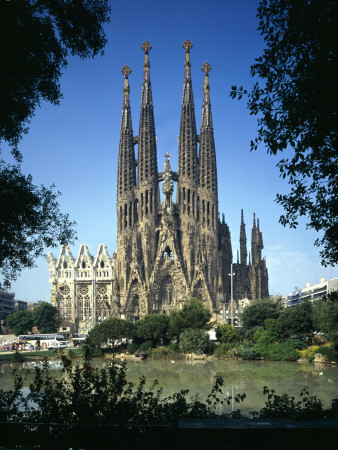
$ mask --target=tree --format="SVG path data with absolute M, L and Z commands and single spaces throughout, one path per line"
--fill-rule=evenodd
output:
M 152 341 L 156 345 L 167 341 L 168 336 L 169 324 L 169 317 L 165 314 L 152 314 L 146 316 L 140 320 L 135 323 L 134 332 L 134 338 L 136 342 L 140 343 L 146 341 Z
M 338 349 L 338 291 L 334 291 L 327 296 L 320 300 L 316 301 L 313 305 L 314 315 L 313 313 L 314 323 L 315 329 L 324 333 L 326 337 L 334 343 L 336 349 Z
M 109 341 L 115 341 L 122 338 L 127 338 L 131 336 L 133 327 L 132 323 L 122 319 L 115 317 L 106 320 L 101 323 L 97 324 L 89 333 L 89 342 L 94 345 L 100 345 Z
M 110 21 L 109 17 L 110 9 L 107 0 L 86 1 L 82 0 L 56 0 L 52 1 L 34 0 L 13 0 L 0 2 L 0 44 L 2 60 L 6 63 L 0 73 L 0 96 L 1 100 L 0 121 L 0 142 L 5 141 L 12 147 L 14 156 L 20 159 L 20 154 L 17 148 L 23 134 L 28 132 L 27 126 L 34 114 L 36 108 L 44 100 L 56 105 L 60 103 L 62 96 L 59 81 L 63 70 L 67 67 L 69 54 L 86 58 L 93 57 L 101 52 L 107 41 L 103 26 Z
M 241 318 L 244 330 L 247 331 L 256 327 L 263 326 L 266 319 L 277 319 L 282 311 L 282 307 L 280 304 L 268 299 L 262 300 L 256 300 L 251 303 L 244 308 L 242 313 Z
M 200 329 L 189 328 L 182 332 L 180 336 L 180 350 L 184 353 L 203 353 L 207 351 L 210 344 L 210 339 L 208 334 L 204 330 Z
M 10 166 L 0 160 L 0 208 L 1 212 L 0 219 L 0 272 L 5 280 L 4 285 L 10 287 L 10 280 L 14 280 L 23 268 L 30 268 L 34 266 L 36 258 L 44 254 L 44 247 L 55 247 L 60 243 L 73 242 L 75 235 L 74 227 L 75 223 L 70 221 L 68 214 L 61 213 L 57 199 L 60 193 L 54 191 L 54 186 L 47 188 L 43 186 L 39 187 L 33 184 L 32 177 L 23 175 L 18 165 Z
M 58 309 L 51 304 L 46 302 L 42 302 L 40 306 L 33 310 L 33 319 L 34 325 L 40 333 L 56 333 L 59 325 Z
M 226 324 L 222 324 L 217 327 L 216 332 L 216 336 L 217 340 L 221 343 L 229 343 L 237 341 L 239 337 L 239 333 L 237 329 L 232 325 Z
M 280 160 L 277 165 L 283 178 L 287 178 L 291 188 L 290 194 L 277 194 L 276 201 L 283 206 L 285 213 L 279 220 L 282 225 L 295 228 L 298 224 L 297 220 L 299 216 L 307 216 L 307 227 L 323 233 L 322 237 L 315 240 L 315 245 L 323 247 L 320 253 L 324 265 L 334 265 L 338 260 L 338 229 L 337 224 L 338 202 L 338 164 L 337 141 L 338 134 L 337 117 L 338 92 L 337 85 L 338 73 L 336 37 L 338 0 L 261 0 L 258 9 L 259 25 L 258 29 L 263 37 L 266 45 L 263 55 L 255 59 L 255 64 L 251 65 L 251 76 L 261 78 L 261 84 L 257 81 L 249 92 L 241 87 L 232 86 L 230 97 L 241 99 L 243 95 L 248 95 L 247 105 L 251 115 L 258 115 L 258 135 L 251 143 L 251 150 L 256 150 L 260 144 L 264 145 L 270 155 L 274 155 L 287 150 L 289 157 Z
M 191 298 L 190 301 L 184 304 L 182 310 L 173 310 L 170 315 L 170 334 L 174 337 L 178 338 L 183 331 L 189 328 L 202 329 L 208 329 L 212 326 L 207 325 L 210 320 L 211 316 L 209 309 L 205 307 L 201 301 L 196 298 Z
M 6 317 L 6 324 L 9 329 L 17 336 L 21 334 L 26 334 L 32 331 L 32 327 L 34 326 L 33 311 L 18 311 L 10 314 Z
M 308 301 L 305 301 L 300 304 L 293 307 L 289 307 L 284 310 L 280 315 L 279 320 L 285 333 L 295 335 L 300 338 L 303 338 L 314 331 L 312 303 Z
M 37 107 L 45 100 L 57 106 L 62 98 L 59 80 L 63 70 L 67 67 L 69 55 L 77 55 L 83 58 L 93 57 L 100 53 L 106 43 L 104 25 L 109 22 L 110 7 L 107 0 L 86 1 L 82 0 L 12 0 L 0 2 L 0 49 L 3 65 L 0 75 L 0 143 L 4 142 L 8 144 L 16 161 L 16 166 L 6 164 L 4 160 L 0 160 L 0 187 L 1 191 L 0 206 L 1 213 L 0 224 L 0 273 L 5 277 L 5 286 L 10 287 L 10 281 L 16 278 L 21 269 L 33 267 L 35 258 L 43 254 L 44 247 L 51 247 L 66 243 L 72 243 L 75 236 L 73 229 L 74 223 L 70 222 L 67 214 L 61 214 L 56 198 L 61 194 L 54 192 L 54 186 L 48 188 L 35 186 L 30 175 L 22 175 L 20 166 L 22 155 L 18 148 L 19 143 L 25 133 Z

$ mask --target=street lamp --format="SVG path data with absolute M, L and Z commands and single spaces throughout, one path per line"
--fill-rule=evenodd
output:
M 233 271 L 233 264 L 231 264 L 231 273 L 229 275 L 231 278 L 231 325 L 234 325 L 234 309 L 233 311 L 234 306 L 233 301 L 234 303 L 233 294 L 233 275 L 235 275 L 235 273 Z

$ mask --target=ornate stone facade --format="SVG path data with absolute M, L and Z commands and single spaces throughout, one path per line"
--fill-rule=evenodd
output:
M 138 136 L 134 136 L 131 113 L 129 75 L 131 71 L 127 65 L 122 68 L 124 79 L 117 180 L 117 251 L 113 261 L 102 244 L 95 259 L 90 256 L 86 246 L 81 246 L 78 258 L 74 262 L 68 248 L 64 247 L 58 260 L 49 255 L 50 279 L 54 287 L 53 300 L 61 310 L 65 321 L 72 320 L 78 329 L 84 329 L 86 322 L 85 311 L 89 309 L 93 324 L 100 318 L 99 311 L 104 310 L 107 314 L 135 320 L 151 313 L 169 313 L 174 308 L 181 308 L 183 303 L 193 296 L 199 297 L 214 315 L 223 310 L 223 303 L 230 301 L 230 268 L 232 260 L 231 234 L 223 216 L 219 219 L 216 157 L 210 97 L 209 73 L 212 67 L 207 62 L 201 67 L 204 74 L 202 116 L 200 134 L 197 133 L 191 75 L 190 51 L 193 45 L 187 39 L 183 45 L 185 52 L 183 93 L 180 124 L 178 173 L 171 170 L 170 155 L 166 154 L 164 171 L 159 173 L 157 163 L 157 147 L 151 84 L 149 53 L 151 46 L 147 41 L 141 46 L 144 52 L 144 71 L 141 100 L 141 107 Z M 251 254 L 248 261 L 245 225 L 242 211 L 240 234 L 240 253 L 237 257 L 237 264 L 233 264 L 233 295 L 235 299 L 247 298 L 251 300 L 268 296 L 268 276 L 265 259 L 261 256 L 263 242 L 258 220 L 254 219 L 251 241 Z M 101 280 L 97 279 L 103 254 L 105 255 L 104 266 L 109 276 Z M 99 300 L 98 293 L 102 285 L 107 287 L 105 303 Z M 73 268 L 73 278 L 65 276 L 64 261 Z M 160 200 L 160 183 L 162 183 L 163 201 Z M 63 294 L 62 287 L 69 286 L 69 292 Z M 176 202 L 172 199 L 176 181 Z M 78 276 L 87 269 L 88 275 Z

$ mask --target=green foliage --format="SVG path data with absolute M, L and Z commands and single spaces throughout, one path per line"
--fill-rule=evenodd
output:
M 237 350 L 238 352 L 238 354 L 241 358 L 250 360 L 251 359 L 260 359 L 261 355 L 260 354 L 255 348 L 254 344 L 252 343 L 243 343 L 243 344 L 239 346 Z
M 75 238 L 74 223 L 69 220 L 69 215 L 61 213 L 57 199 L 61 193 L 55 191 L 54 185 L 48 188 L 34 185 L 31 175 L 25 176 L 21 170 L 22 155 L 18 149 L 18 145 L 23 135 L 28 132 L 28 126 L 37 108 L 43 100 L 59 106 L 62 95 L 60 88 L 60 78 L 68 63 L 68 57 L 77 55 L 83 58 L 92 58 L 101 52 L 106 43 L 104 25 L 109 22 L 110 9 L 108 0 L 98 0 L 91 2 L 70 0 L 49 2 L 28 0 L 22 1 L 11 1 L 0 2 L 0 43 L 2 60 L 6 62 L 6 70 L 0 71 L 0 143 L 5 142 L 10 146 L 16 165 L 7 164 L 0 158 L 0 272 L 4 278 L 4 285 L 9 288 L 11 281 L 16 279 L 22 269 L 34 267 L 36 258 L 43 255 L 45 248 L 73 242 Z
M 190 328 L 182 332 L 180 336 L 180 344 L 179 342 L 180 350 L 184 353 L 197 353 L 197 354 L 206 352 L 210 346 L 210 340 L 209 336 L 206 332 L 201 329 L 196 329 Z
M 11 314 L 6 317 L 6 324 L 16 335 L 25 334 L 32 332 L 32 329 L 35 325 L 40 333 L 55 333 L 57 330 L 59 322 L 57 309 L 49 303 L 44 302 L 33 311 L 25 310 L 27 311 L 19 311 Z
M 140 346 L 138 350 L 141 351 L 145 352 L 149 352 L 153 347 L 153 342 L 151 341 L 147 341 L 143 342 Z
M 42 101 L 47 101 L 55 105 L 59 105 L 62 95 L 60 88 L 60 78 L 68 63 L 68 55 L 77 55 L 81 58 L 92 58 L 101 52 L 107 41 L 104 30 L 104 25 L 109 22 L 110 7 L 107 0 L 98 0 L 94 2 L 87 2 L 70 0 L 49 2 L 17 1 L 1 2 L 0 29 L 1 54 L 6 64 L 6 70 L 0 72 L 0 96 L 2 100 L 2 106 L 0 116 L 0 141 L 7 141 L 14 149 L 14 156 L 18 158 L 17 146 L 23 134 L 28 132 L 27 125 L 34 114 L 36 107 L 40 106 Z
M 40 333 L 56 333 L 59 325 L 58 311 L 56 307 L 47 302 L 43 302 L 37 308 L 33 310 L 33 315 L 34 325 Z
M 274 302 L 271 300 L 266 299 L 262 300 L 254 300 L 251 304 L 246 306 L 243 310 L 241 317 L 244 331 L 248 331 L 253 328 L 259 326 L 263 326 L 266 319 L 277 319 L 282 311 L 282 307 L 280 303 Z
M 128 344 L 127 348 L 127 352 L 130 354 L 133 354 L 138 350 L 139 346 L 139 345 L 133 342 L 129 344 Z
M 146 316 L 142 319 L 136 322 L 134 328 L 134 338 L 135 342 L 141 343 L 145 341 L 150 340 L 156 345 L 161 343 L 165 343 L 167 339 L 169 327 L 169 317 L 165 314 L 151 314 Z
M 34 326 L 33 311 L 18 311 L 10 314 L 6 317 L 6 324 L 9 329 L 17 336 L 20 334 L 25 334 L 32 331 L 32 327 Z
M 293 307 L 289 307 L 283 310 L 279 318 L 280 323 L 281 322 L 284 332 L 301 338 L 305 337 L 314 331 L 312 303 L 308 301 L 305 301 L 300 304 Z
M 236 347 L 234 343 L 228 343 L 222 343 L 218 345 L 215 346 L 213 353 L 215 357 L 219 359 L 226 358 L 234 358 L 238 356 L 238 352 Z
M 335 347 L 331 345 L 329 346 L 322 346 L 317 349 L 315 353 L 318 353 L 324 356 L 326 356 L 329 361 L 331 361 L 335 359 L 336 353 L 334 348 Z
M 222 343 L 226 343 L 235 342 L 239 340 L 239 331 L 232 325 L 226 324 L 222 324 L 217 327 L 216 332 L 216 337 L 218 341 Z
M 294 361 L 299 359 L 299 354 L 295 348 L 291 340 L 286 340 L 282 342 L 276 343 L 268 332 L 264 332 L 257 342 L 253 347 L 254 351 L 269 360 Z
M 173 310 L 170 315 L 170 328 L 169 330 L 172 337 L 178 338 L 183 331 L 190 328 L 199 329 L 208 329 L 212 326 L 207 324 L 210 320 L 211 316 L 209 309 L 205 307 L 201 301 L 196 298 L 191 298 L 189 302 L 184 303 L 182 310 Z
M 114 317 L 106 320 L 101 323 L 95 325 L 93 329 L 89 331 L 88 340 L 91 345 L 95 345 L 99 346 L 102 344 L 109 342 L 114 342 L 119 339 L 132 337 L 133 331 L 133 324 L 125 320 L 118 318 Z
M 259 413 L 251 413 L 254 417 L 267 418 L 280 418 L 303 419 L 326 417 L 329 413 L 325 409 L 322 401 L 316 396 L 310 396 L 307 386 L 303 388 L 300 394 L 301 399 L 297 401 L 294 397 L 287 394 L 277 395 L 275 391 L 264 386 L 263 391 L 264 395 L 267 395 L 268 400 L 265 403 L 265 407 L 261 409 Z
M 334 346 L 338 351 L 338 291 L 330 293 L 327 297 L 325 297 L 321 300 L 315 302 L 313 305 L 314 314 L 313 315 L 315 328 L 319 331 L 323 332 L 328 339 L 333 342 Z
M 167 360 L 173 360 L 182 359 L 183 356 L 179 353 L 177 348 L 169 346 L 168 347 L 164 346 L 159 346 L 159 347 L 152 349 L 151 353 L 150 354 L 150 358 L 156 360 L 164 359 Z
M 10 280 L 15 280 L 19 272 L 24 268 L 34 267 L 35 259 L 43 255 L 45 247 L 54 247 L 69 242 L 73 242 L 75 238 L 74 223 L 70 222 L 68 214 L 61 213 L 57 199 L 61 193 L 55 192 L 53 185 L 49 188 L 34 185 L 30 175 L 26 176 L 22 173 L 19 165 L 11 166 L 0 160 L 0 243 L 0 273 L 5 279 L 4 285 L 10 287 Z
M 337 85 L 338 71 L 336 62 L 337 54 L 336 40 L 337 20 L 337 6 L 335 1 L 329 0 L 314 1 L 274 0 L 261 0 L 258 9 L 259 25 L 258 29 L 265 42 L 265 49 L 263 55 L 257 58 L 251 68 L 251 77 L 259 77 L 263 83 L 256 82 L 250 93 L 233 85 L 230 95 L 233 98 L 249 94 L 247 106 L 251 114 L 257 115 L 258 137 L 251 141 L 251 149 L 256 150 L 262 143 L 270 155 L 275 155 L 279 152 L 287 150 L 289 157 L 279 161 L 277 165 L 283 178 L 287 178 L 291 187 L 291 192 L 286 195 L 277 194 L 276 201 L 284 207 L 285 214 L 280 217 L 280 223 L 295 228 L 298 224 L 297 220 L 299 216 L 307 216 L 307 227 L 324 232 L 322 238 L 316 240 L 314 244 L 324 246 L 320 252 L 323 264 L 335 265 L 338 260 L 337 200 L 338 194 L 337 122 Z

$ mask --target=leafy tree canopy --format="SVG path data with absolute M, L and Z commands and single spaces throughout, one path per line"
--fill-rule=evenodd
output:
M 229 343 L 237 341 L 239 338 L 239 331 L 232 325 L 226 324 L 222 324 L 217 327 L 216 332 L 216 336 L 217 340 L 221 343 Z
M 42 254 L 44 248 L 72 242 L 75 235 L 67 214 L 62 214 L 56 201 L 59 194 L 54 191 L 54 186 L 49 188 L 35 186 L 30 175 L 26 176 L 21 173 L 20 164 L 23 157 L 17 146 L 26 132 L 37 107 L 45 100 L 57 106 L 62 98 L 59 80 L 67 65 L 69 55 L 77 55 L 83 58 L 93 57 L 101 52 L 106 43 L 104 25 L 109 22 L 110 7 L 107 0 L 88 1 L 84 0 L 12 0 L 0 2 L 0 49 L 3 65 L 0 75 L 0 143 L 7 143 L 10 147 L 17 164 L 13 166 L 0 159 L 0 208 L 1 212 L 0 225 L 0 272 L 5 278 L 5 286 L 9 287 L 10 281 L 16 278 L 19 270 L 34 266 L 34 259 Z
M 210 339 L 208 334 L 204 330 L 200 329 L 189 328 L 181 333 L 180 338 L 180 350 L 184 353 L 203 353 L 207 351 L 210 344 Z
M 152 314 L 146 316 L 142 319 L 136 322 L 134 328 L 134 337 L 136 342 L 152 341 L 156 344 L 167 341 L 168 332 L 169 328 L 169 317 L 165 314 Z
M 241 317 L 244 331 L 247 331 L 251 329 L 256 327 L 263 326 L 266 319 L 277 319 L 282 311 L 282 306 L 278 303 L 267 299 L 262 300 L 254 300 L 251 304 L 246 306 L 243 310 Z
M 114 317 L 106 320 L 101 323 L 97 324 L 89 333 L 89 343 L 96 345 L 100 345 L 109 341 L 114 341 L 122 338 L 126 338 L 131 337 L 132 334 L 133 324 L 125 320 L 118 318 Z
M 324 333 L 326 337 L 334 343 L 336 349 L 338 349 L 338 291 L 336 291 L 331 293 L 325 297 L 321 300 L 317 301 L 313 304 L 313 310 L 314 312 L 313 317 L 315 329 Z
M 18 165 L 10 166 L 0 160 L 0 208 L 1 212 L 0 219 L 0 272 L 4 278 L 4 286 L 10 286 L 10 280 L 14 280 L 22 269 L 33 267 L 36 258 L 44 254 L 44 247 L 55 247 L 60 243 L 73 242 L 75 236 L 74 223 L 70 221 L 68 214 L 61 213 L 57 199 L 60 193 L 54 191 L 54 186 L 47 188 L 43 186 L 39 187 L 33 184 L 31 175 L 27 176 L 22 174 Z
M 33 317 L 34 325 L 40 333 L 56 333 L 59 325 L 58 309 L 51 304 L 46 302 L 42 302 L 40 306 L 33 310 Z
M 313 303 L 305 301 L 300 304 L 293 307 L 289 307 L 283 310 L 279 318 L 280 323 L 281 322 L 284 332 L 294 335 L 298 336 L 300 338 L 304 337 L 314 331 L 312 304 Z
M 31 333 L 33 327 L 37 327 L 38 332 L 43 333 L 56 333 L 59 324 L 58 311 L 54 306 L 47 302 L 43 302 L 35 310 L 18 311 L 11 314 L 6 317 L 6 325 L 15 335 Z
M 276 155 L 281 151 L 286 151 L 289 156 L 279 161 L 277 165 L 283 178 L 287 178 L 292 191 L 287 195 L 277 194 L 276 201 L 284 207 L 285 214 L 280 217 L 280 223 L 294 227 L 298 225 L 297 218 L 304 215 L 307 219 L 307 226 L 324 234 L 314 242 L 322 248 L 320 254 L 324 265 L 334 265 L 338 260 L 338 229 L 337 224 L 338 202 L 338 165 L 337 142 L 338 131 L 337 122 L 338 91 L 337 86 L 338 73 L 336 35 L 338 26 L 337 19 L 338 4 L 336 0 L 262 0 L 258 6 L 259 30 L 264 39 L 266 47 L 262 56 L 257 58 L 251 68 L 251 76 L 260 78 L 249 92 L 241 87 L 232 86 L 230 97 L 241 99 L 244 93 L 248 95 L 247 106 L 251 114 L 258 116 L 258 135 L 251 143 L 251 149 L 256 150 L 261 143 L 270 154 Z
M 173 336 L 178 337 L 184 330 L 189 328 L 202 329 L 208 329 L 211 327 L 208 323 L 211 317 L 211 314 L 208 308 L 206 308 L 200 300 L 196 298 L 191 298 L 190 301 L 184 304 L 182 310 L 173 310 L 170 315 L 170 334 Z
M 0 121 L 0 141 L 6 141 L 13 149 L 13 155 L 20 160 L 20 154 L 16 148 L 23 134 L 28 132 L 27 126 L 34 114 L 35 109 L 44 100 L 58 106 L 62 97 L 59 81 L 63 71 L 67 65 L 69 55 L 77 55 L 83 58 L 93 57 L 101 52 L 106 43 L 104 24 L 109 22 L 110 7 L 107 0 L 96 0 L 92 1 L 78 0 L 13 0 L 0 2 L 0 44 L 2 59 L 5 63 L 0 73 L 0 96 L 1 100 Z
M 18 311 L 10 314 L 6 317 L 6 324 L 9 329 L 17 336 L 21 334 L 26 334 L 32 331 L 32 327 L 34 326 L 33 311 Z

